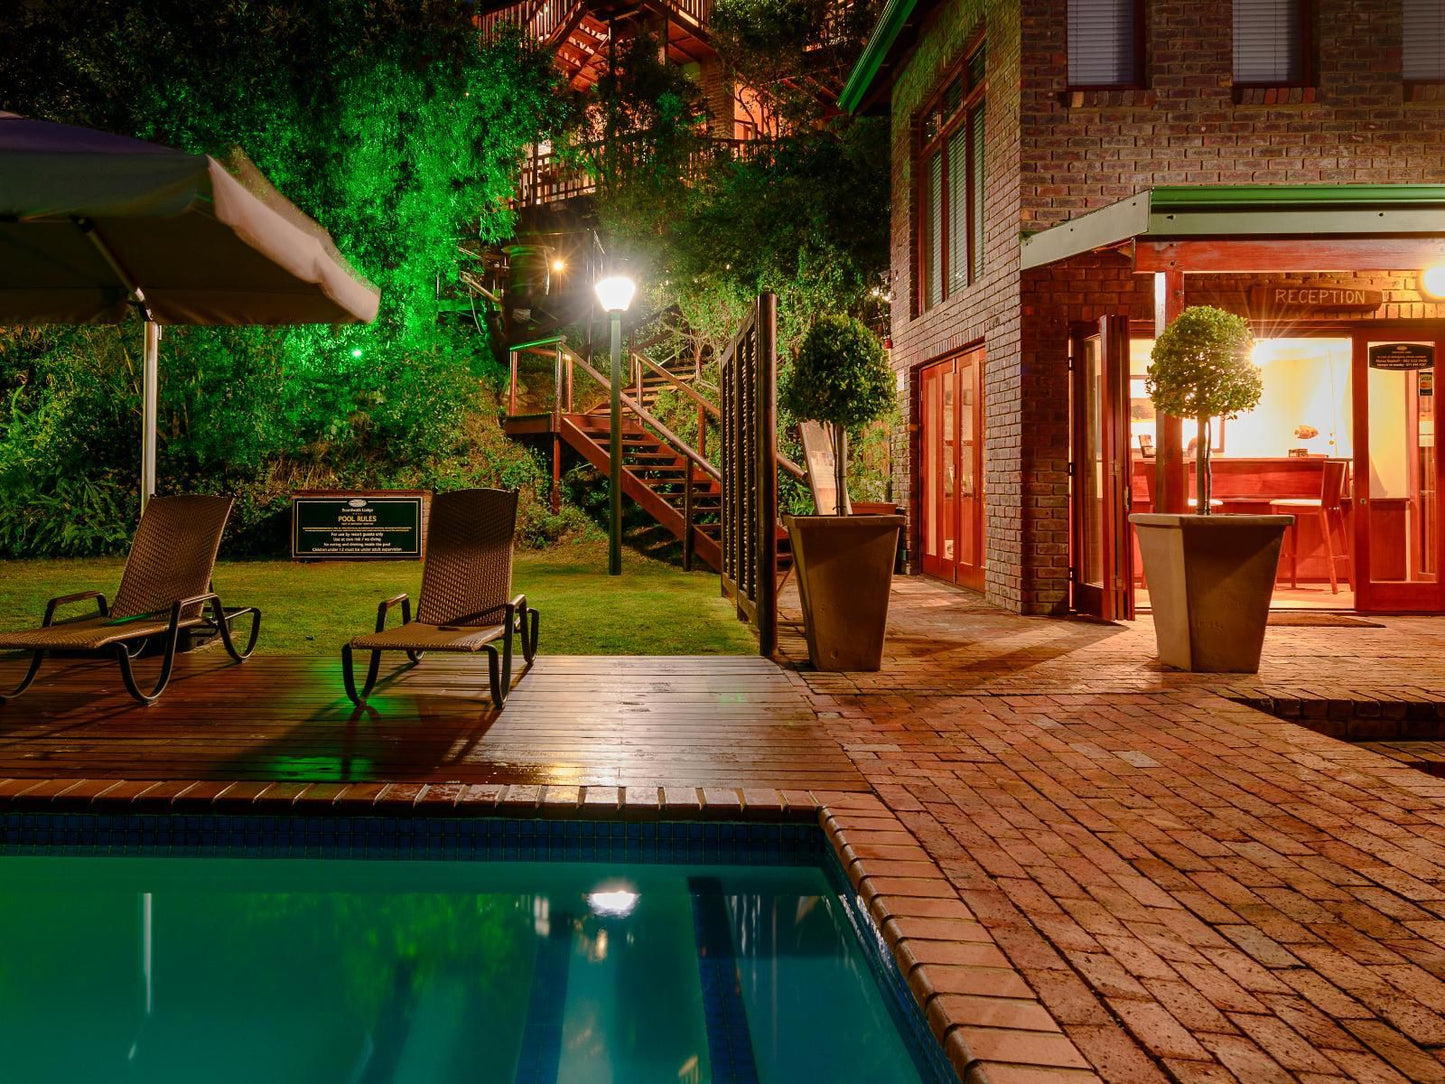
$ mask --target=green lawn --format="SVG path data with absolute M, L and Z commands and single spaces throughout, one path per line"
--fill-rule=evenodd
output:
M 691 574 L 625 550 L 622 577 L 606 576 L 606 542 L 562 543 L 544 552 L 517 552 L 513 591 L 524 592 L 541 613 L 540 652 L 554 654 L 752 654 L 757 643 L 719 594 L 718 576 L 702 569 Z M 296 564 L 289 561 L 219 561 L 213 583 L 227 606 L 258 605 L 264 614 L 259 652 L 294 654 L 334 654 L 349 637 L 374 627 L 377 602 L 404 590 L 416 601 L 422 566 L 414 562 Z M 120 558 L 0 561 L 0 631 L 38 625 L 48 598 L 89 589 L 101 590 L 112 599 L 124 564 Z M 81 604 L 65 613 L 84 612 Z

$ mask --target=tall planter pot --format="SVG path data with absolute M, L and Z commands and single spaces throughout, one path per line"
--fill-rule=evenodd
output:
M 809 653 L 814 666 L 821 671 L 878 671 L 881 666 L 894 561 L 904 517 L 899 515 L 855 515 L 851 516 L 785 516 L 797 575 Z
M 1258 670 L 1283 535 L 1294 520 L 1293 516 L 1249 515 L 1137 514 L 1128 517 L 1136 529 L 1149 591 L 1160 661 L 1169 666 L 1197 672 L 1254 673 Z

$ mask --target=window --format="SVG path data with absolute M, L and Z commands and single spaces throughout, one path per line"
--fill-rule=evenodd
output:
M 1445 82 L 1445 0 L 1403 0 L 1403 75 L 1406 82 Z
M 1234 0 L 1233 9 L 1234 83 L 1245 86 L 1299 86 L 1309 82 L 1306 0 Z
M 1137 86 L 1141 84 L 1141 65 L 1142 25 L 1138 0 L 1069 0 L 1067 33 L 1068 53 L 1068 84 L 1075 88 Z
M 951 76 L 922 116 L 919 129 L 918 181 L 920 290 L 916 292 L 916 312 L 926 311 L 976 280 L 983 273 L 984 115 L 985 56 L 982 45 L 970 52 L 961 70 Z

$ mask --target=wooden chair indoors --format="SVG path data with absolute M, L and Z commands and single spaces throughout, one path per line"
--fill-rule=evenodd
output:
M 402 593 L 379 604 L 375 631 L 355 638 L 342 648 L 343 678 L 348 696 L 358 705 L 364 704 L 376 683 L 382 651 L 405 651 L 413 666 L 429 651 L 474 654 L 484 650 L 488 655 L 491 699 L 500 710 L 510 690 L 514 635 L 518 637 L 526 664 L 531 664 L 536 652 L 539 617 L 523 595 L 511 596 L 512 553 L 517 503 L 516 491 L 474 489 L 436 495 L 431 502 L 426 543 L 426 558 L 416 620 L 412 621 L 409 597 Z M 359 693 L 355 686 L 352 651 L 371 651 L 366 679 Z M 387 612 L 399 604 L 403 623 L 386 628 Z
M 1290 561 L 1290 587 L 1298 587 L 1298 530 L 1300 517 L 1316 517 L 1324 543 L 1331 593 L 1339 593 L 1336 563 L 1340 558 L 1346 561 L 1346 585 L 1353 587 L 1353 570 L 1349 537 L 1343 506 L 1349 471 L 1349 461 L 1341 459 L 1327 459 L 1323 466 L 1320 497 L 1277 499 L 1270 502 L 1271 514 L 1287 514 L 1296 516 L 1295 522 L 1287 531 Z M 1335 552 L 1332 536 L 1336 522 L 1339 527 L 1343 548 L 1342 552 Z
M 168 684 L 181 631 L 209 627 L 218 632 L 228 653 L 239 663 L 252 653 L 258 636 L 261 614 L 256 608 L 225 609 L 210 585 L 220 540 L 233 502 L 229 496 L 171 496 L 150 498 L 141 519 L 114 601 L 110 606 L 101 592 L 86 591 L 49 600 L 39 628 L 0 634 L 0 651 L 16 650 L 32 652 L 29 668 L 16 688 L 0 697 L 0 704 L 19 696 L 32 684 L 47 652 L 110 654 L 117 659 L 126 688 L 137 701 L 149 704 L 159 697 Z M 151 640 L 159 640 L 163 652 L 159 677 L 149 692 L 139 687 L 131 663 Z M 55 622 L 58 607 L 92 599 L 96 601 L 96 614 Z M 231 622 L 245 614 L 253 617 L 246 647 L 238 650 L 231 636 Z

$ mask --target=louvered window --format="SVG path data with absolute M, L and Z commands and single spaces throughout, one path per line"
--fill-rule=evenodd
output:
M 1233 21 L 1234 81 L 1236 85 L 1273 86 L 1304 85 L 1308 79 L 1306 0 L 1233 0 Z
M 1405 80 L 1413 82 L 1445 82 L 1445 0 L 1403 0 L 1403 73 Z
M 982 274 L 984 257 L 984 54 L 981 46 L 971 53 L 963 68 L 952 76 L 921 118 L 918 165 L 919 243 L 919 304 L 915 307 L 919 313 L 962 291 Z
M 1068 55 L 1068 84 L 1076 88 L 1137 86 L 1141 84 L 1140 46 L 1142 41 L 1139 0 L 1069 0 L 1067 33 Z

